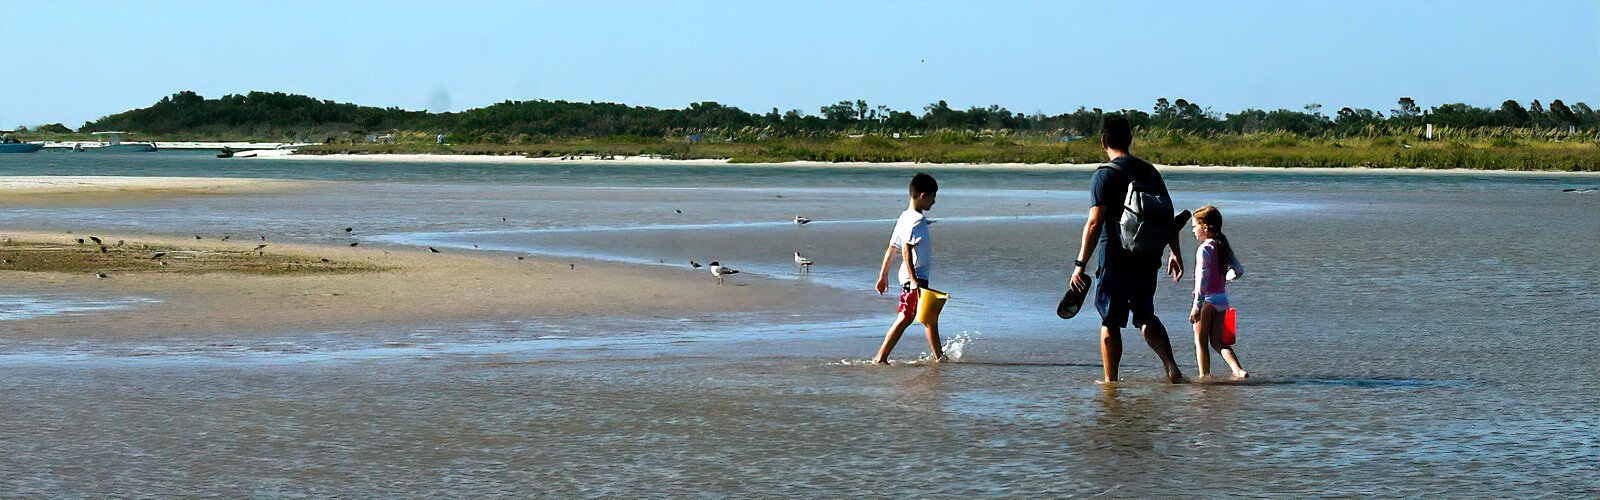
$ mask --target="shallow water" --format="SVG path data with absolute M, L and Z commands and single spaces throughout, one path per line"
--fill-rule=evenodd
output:
M 197 154 L 83 155 L 40 153 L 2 159 L 0 175 L 68 174 L 280 177 L 341 181 L 302 192 L 96 206 L 4 208 L 8 226 L 82 231 L 266 235 L 274 241 L 343 242 L 353 237 L 374 245 L 430 244 L 450 252 L 499 251 L 683 267 L 685 286 L 711 286 L 709 274 L 689 274 L 687 260 L 718 260 L 753 273 L 833 285 L 884 312 L 798 311 L 780 324 L 732 313 L 704 321 L 640 321 L 623 318 L 424 325 L 401 331 L 288 332 L 267 339 L 176 339 L 138 344 L 82 340 L 0 341 L 0 485 L 8 492 L 48 496 L 121 493 L 285 496 L 403 494 L 473 495 L 1148 496 L 1236 494 L 1378 496 L 1594 495 L 1600 441 L 1597 319 L 1600 315 L 1600 196 L 1562 193 L 1563 187 L 1600 185 L 1597 177 L 1464 175 L 1172 174 L 1167 177 L 1180 205 L 1219 204 L 1248 275 L 1228 291 L 1242 314 L 1239 350 L 1252 379 L 1171 386 L 1158 383 L 1159 365 L 1134 332 L 1126 331 L 1121 384 L 1102 386 L 1093 312 L 1065 322 L 1052 316 L 1087 204 L 1085 173 L 939 170 L 942 193 L 933 212 L 934 286 L 954 293 L 941 327 L 957 362 L 935 367 L 914 360 L 928 349 L 918 328 L 908 331 L 890 368 L 867 366 L 895 304 L 869 290 L 894 216 L 903 208 L 906 171 L 722 167 L 450 165 L 218 160 Z M 1156 300 L 1185 373 L 1195 373 L 1184 284 L 1163 283 Z M 810 276 L 797 276 L 790 259 L 796 250 L 818 262 Z M 817 220 L 800 228 L 787 221 L 798 213 Z

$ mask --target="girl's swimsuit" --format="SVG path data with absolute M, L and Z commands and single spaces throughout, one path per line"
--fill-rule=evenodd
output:
M 1195 274 L 1196 282 L 1194 308 L 1199 309 L 1203 303 L 1208 303 L 1220 310 L 1227 310 L 1229 302 L 1226 293 L 1227 272 L 1232 269 L 1235 279 L 1244 275 L 1244 269 L 1237 259 L 1234 252 L 1229 252 L 1229 261 L 1225 267 L 1218 262 L 1219 244 L 1215 239 L 1206 239 L 1197 250 L 1196 257 L 1197 268 Z

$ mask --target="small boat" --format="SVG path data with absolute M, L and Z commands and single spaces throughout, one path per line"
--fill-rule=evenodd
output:
M 122 136 L 128 132 L 110 131 L 108 132 L 93 132 L 92 135 L 105 136 L 100 144 L 87 146 L 80 149 L 75 148 L 76 151 L 93 152 L 154 152 L 158 149 L 153 141 L 145 142 L 122 143 Z
M 0 153 L 29 153 L 37 151 L 43 148 L 43 143 L 29 143 L 20 141 L 13 136 L 14 131 L 0 131 Z

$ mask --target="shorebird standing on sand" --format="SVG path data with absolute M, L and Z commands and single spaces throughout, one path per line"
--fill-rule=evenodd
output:
M 803 257 L 799 252 L 794 252 L 794 261 L 800 274 L 808 274 L 811 267 L 815 262 L 811 259 Z
M 808 218 L 804 217 L 800 215 L 796 215 L 792 222 L 798 225 L 804 225 L 813 221 Z
M 712 261 L 710 264 L 710 270 L 719 285 L 723 284 L 726 276 L 739 273 L 740 271 L 722 266 L 718 261 Z
M 691 260 L 689 262 L 692 268 L 697 269 L 703 267 L 702 264 L 698 263 L 697 261 Z

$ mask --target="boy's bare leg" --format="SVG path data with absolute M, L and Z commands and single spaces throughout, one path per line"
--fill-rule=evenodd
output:
M 931 324 L 925 323 L 923 324 L 927 332 L 927 336 L 934 362 L 940 362 L 945 361 L 945 357 L 942 351 L 942 343 L 938 331 L 937 322 Z
M 872 361 L 876 364 L 888 364 L 888 356 L 900 338 L 904 331 L 912 322 L 914 319 L 905 313 L 900 313 L 896 320 L 890 327 L 887 333 L 884 341 L 879 351 Z
M 1147 343 L 1160 359 L 1164 366 L 1169 383 L 1177 384 L 1183 382 L 1183 377 L 1180 370 L 1175 361 L 1168 336 L 1164 326 L 1158 318 L 1152 317 L 1147 324 L 1142 327 L 1143 334 Z
M 1116 382 L 1118 378 L 1118 367 L 1122 353 L 1122 345 L 1120 331 L 1103 325 L 1101 329 L 1100 343 L 1105 380 L 1107 382 Z

